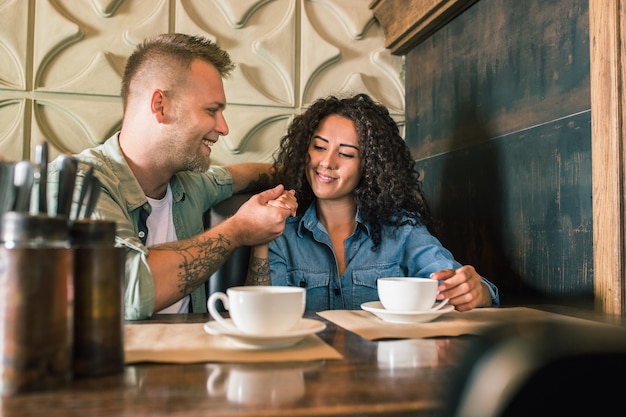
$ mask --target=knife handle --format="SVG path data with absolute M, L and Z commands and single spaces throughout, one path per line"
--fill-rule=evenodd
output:
M 47 174 L 49 154 L 48 143 L 44 141 L 44 142 L 36 146 L 36 150 L 35 159 L 39 176 L 38 192 L 38 209 L 40 214 L 47 214 Z
M 61 157 L 59 172 L 59 186 L 57 200 L 57 216 L 60 216 L 68 218 L 70 213 L 72 202 L 77 170 L 77 163 L 76 159 L 70 156 L 65 155 Z

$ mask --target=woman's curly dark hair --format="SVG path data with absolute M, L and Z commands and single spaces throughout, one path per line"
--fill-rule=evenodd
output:
M 338 115 L 354 122 L 358 135 L 363 171 L 362 177 L 354 192 L 356 203 L 364 220 L 370 224 L 374 249 L 380 244 L 382 225 L 398 226 L 409 223 L 415 225 L 422 223 L 432 231 L 433 222 L 423 191 L 419 173 L 415 168 L 415 162 L 410 154 L 410 150 L 401 136 L 398 127 L 385 106 L 376 102 L 367 94 L 359 94 L 348 98 L 339 98 L 332 96 L 316 100 L 306 111 L 294 118 L 286 133 L 281 139 L 274 163 L 276 179 L 288 189 L 294 188 L 298 201 L 298 215 L 302 215 L 314 200 L 315 196 L 307 180 L 306 171 L 310 141 L 323 119 L 330 115 Z

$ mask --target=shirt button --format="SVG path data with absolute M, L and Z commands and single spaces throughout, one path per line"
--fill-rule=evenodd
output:
M 335 288 L 334 290 L 334 294 L 337 296 L 338 296 L 342 293 L 341 292 L 339 288 Z
M 138 235 L 140 238 L 144 238 L 145 237 L 145 233 L 144 231 L 140 231 L 138 234 Z

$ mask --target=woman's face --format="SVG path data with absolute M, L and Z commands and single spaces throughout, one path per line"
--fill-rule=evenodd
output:
M 353 121 L 337 115 L 330 115 L 323 119 L 311 138 L 308 151 L 309 161 L 306 172 L 308 182 L 317 198 L 321 200 L 338 200 L 348 197 L 352 198 L 353 191 L 359 182 L 362 174 L 361 165 L 361 156 L 358 135 Z

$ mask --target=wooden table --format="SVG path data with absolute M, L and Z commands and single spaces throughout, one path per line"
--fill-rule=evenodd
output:
M 66 388 L 2 398 L 0 415 L 4 417 L 29 416 L 53 417 L 60 416 L 94 417 L 139 416 L 335 416 L 435 416 L 445 398 L 463 352 L 475 341 L 475 336 L 452 337 L 398 341 L 369 341 L 327 321 L 327 328 L 318 335 L 344 356 L 344 360 L 272 364 L 227 364 L 221 363 L 179 364 L 143 364 L 127 365 L 122 374 L 102 377 L 75 380 Z M 156 315 L 151 322 L 206 322 L 208 315 Z M 390 352 L 403 345 L 409 346 L 403 357 L 390 362 Z M 326 321 L 313 313 L 307 316 Z

